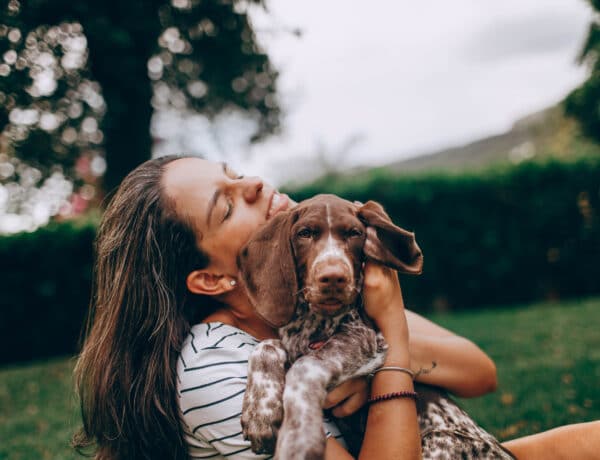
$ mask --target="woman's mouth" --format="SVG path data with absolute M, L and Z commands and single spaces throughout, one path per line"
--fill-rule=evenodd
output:
M 290 201 L 288 195 L 284 194 L 280 194 L 279 192 L 274 192 L 272 197 L 267 215 L 267 219 L 269 219 L 279 212 L 285 210 L 288 206 Z

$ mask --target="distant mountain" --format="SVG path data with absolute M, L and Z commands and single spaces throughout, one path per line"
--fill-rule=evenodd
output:
M 554 106 L 523 118 L 515 122 L 510 130 L 504 133 L 481 139 L 462 146 L 453 147 L 389 164 L 384 168 L 399 173 L 411 173 L 428 170 L 440 170 L 453 171 L 482 168 L 494 164 L 519 163 L 525 160 L 550 157 L 566 158 L 586 154 L 600 154 L 600 146 L 582 137 L 575 121 L 565 117 L 561 106 Z
M 576 121 L 565 116 L 560 104 L 518 119 L 509 131 L 474 141 L 465 145 L 452 147 L 388 164 L 377 168 L 396 174 L 411 174 L 430 171 L 455 172 L 474 170 L 485 168 L 495 165 L 515 165 L 527 160 L 536 161 L 552 158 L 568 160 L 583 156 L 596 155 L 600 156 L 600 145 L 583 137 Z M 357 167 L 346 170 L 337 170 L 333 164 L 312 164 L 313 169 L 299 180 L 289 182 L 287 186 L 290 191 L 307 183 L 332 180 L 338 178 L 358 178 L 374 168 L 365 166 Z

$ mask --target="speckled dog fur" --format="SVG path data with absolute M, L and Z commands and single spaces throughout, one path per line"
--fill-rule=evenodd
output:
M 322 406 L 328 391 L 349 378 L 370 373 L 383 364 L 386 346 L 382 336 L 375 331 L 361 315 L 358 296 L 362 283 L 363 248 L 367 237 L 365 225 L 358 217 L 357 206 L 335 197 L 313 199 L 311 206 L 301 205 L 296 212 L 297 220 L 290 214 L 271 225 L 277 227 L 280 222 L 288 222 L 290 233 L 292 223 L 306 234 L 295 241 L 290 273 L 298 278 L 291 292 L 298 292 L 297 297 L 282 300 L 291 302 L 292 309 L 283 321 L 275 317 L 274 312 L 265 307 L 264 299 L 254 301 L 258 311 L 268 321 L 278 323 L 280 340 L 266 340 L 257 346 L 249 360 L 248 385 L 244 400 L 242 419 L 243 432 L 255 452 L 272 452 L 277 437 L 275 457 L 279 459 L 296 459 L 323 458 L 326 440 L 322 425 Z M 249 249 L 243 252 L 240 261 L 244 281 L 252 298 L 259 296 L 254 288 L 264 281 L 252 278 L 260 270 L 252 263 L 257 246 L 264 252 L 263 246 L 267 240 L 274 254 L 278 246 L 288 248 L 287 243 L 259 235 L 259 244 L 249 243 Z M 338 264 L 338 274 L 344 281 L 328 283 L 320 282 L 318 274 L 331 267 L 331 264 Z M 325 311 L 318 308 L 318 302 L 329 299 L 339 301 L 339 308 Z M 278 254 L 277 264 L 291 257 L 284 254 Z M 282 310 L 280 298 L 272 302 L 278 311 Z M 321 343 L 318 349 L 310 346 L 315 343 Z M 287 383 L 283 389 L 282 375 Z M 272 277 L 268 281 L 271 286 L 274 281 Z M 420 257 L 418 247 L 415 254 Z
M 328 391 L 348 379 L 371 373 L 383 364 L 386 347 L 383 337 L 372 328 L 361 307 L 359 294 L 362 283 L 362 266 L 366 257 L 405 273 L 418 274 L 422 267 L 422 256 L 413 234 L 395 226 L 378 203 L 372 202 L 359 206 L 331 195 L 321 195 L 300 204 L 291 211 L 275 216 L 243 249 L 239 259 L 240 273 L 254 307 L 263 318 L 278 329 L 280 340 L 264 340 L 253 351 L 248 363 L 248 384 L 243 403 L 242 431 L 256 453 L 275 453 L 276 460 L 324 459 L 326 439 L 322 424 L 322 406 Z M 423 442 L 423 457 L 428 459 L 463 458 L 511 458 L 495 439 L 480 428 L 443 393 L 422 386 L 423 398 L 419 403 L 419 420 Z
M 424 385 L 416 384 L 415 388 L 419 395 L 417 403 L 418 419 L 422 441 L 422 453 L 423 459 L 439 460 L 452 460 L 456 459 L 473 460 L 483 459 L 498 460 L 515 460 L 514 456 L 499 443 L 493 436 L 477 425 L 469 415 L 465 412 L 442 390 Z

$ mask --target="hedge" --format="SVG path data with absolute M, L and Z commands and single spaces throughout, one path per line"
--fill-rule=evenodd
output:
M 318 193 L 334 193 L 351 200 L 365 201 L 371 199 L 382 203 L 394 221 L 403 227 L 414 231 L 424 254 L 424 274 L 419 277 L 402 277 L 402 282 L 407 304 L 419 310 L 465 309 L 482 306 L 501 305 L 543 299 L 553 299 L 600 294 L 600 158 L 594 157 L 568 163 L 553 161 L 542 163 L 526 163 L 514 168 L 505 167 L 490 169 L 484 172 L 461 174 L 424 174 L 417 176 L 392 175 L 382 168 L 348 178 L 329 177 L 291 193 L 298 201 Z
M 37 359 L 75 352 L 90 298 L 93 252 L 92 248 L 96 225 L 90 222 L 82 223 L 66 222 L 52 224 L 33 233 L 24 233 L 0 238 L 0 363 Z
M 415 232 L 425 256 L 425 268 L 422 276 L 401 278 L 407 306 L 421 311 L 471 308 L 536 300 L 585 296 L 600 293 L 600 160 L 594 158 L 570 163 L 525 164 L 515 168 L 460 175 L 434 174 L 415 176 L 392 175 L 381 168 L 349 178 L 327 178 L 290 193 L 298 200 L 320 193 L 334 193 L 352 200 L 377 200 L 383 204 L 396 223 Z M 91 250 L 96 226 L 90 222 L 81 224 L 67 222 L 53 224 L 36 232 L 0 237 L 0 364 L 75 352 L 89 301 L 93 255 Z

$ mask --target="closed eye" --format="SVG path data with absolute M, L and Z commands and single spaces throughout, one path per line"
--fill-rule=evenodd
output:
M 227 198 L 226 203 L 226 211 L 222 221 L 224 221 L 230 217 L 232 213 L 234 208 L 233 206 L 233 202 L 231 199 Z
M 243 174 L 239 174 L 232 170 L 227 163 L 222 163 L 224 172 L 229 178 L 237 180 L 243 179 L 245 177 Z

